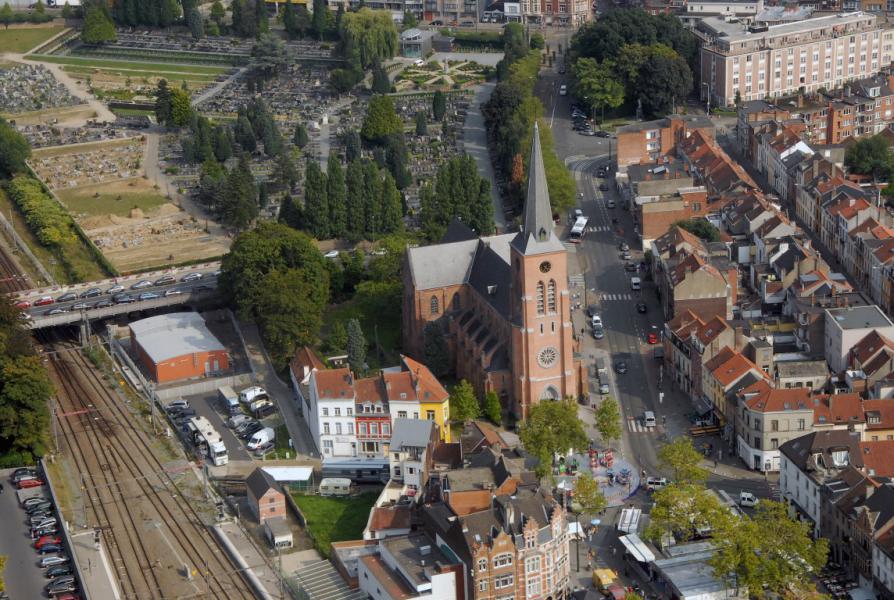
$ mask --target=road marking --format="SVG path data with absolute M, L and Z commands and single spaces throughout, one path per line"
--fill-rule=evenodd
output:
M 634 417 L 627 417 L 627 422 L 628 430 L 633 433 L 652 433 L 654 428 L 649 428 L 644 426 L 638 418 Z

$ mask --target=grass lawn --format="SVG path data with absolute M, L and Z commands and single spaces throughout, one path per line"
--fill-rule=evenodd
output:
M 67 65 L 91 67 L 99 69 L 132 70 L 141 72 L 190 73 L 216 75 L 230 71 L 232 67 L 224 66 L 206 66 L 182 65 L 167 63 L 158 63 L 138 61 L 125 61 L 79 57 L 47 55 L 30 55 L 26 57 L 32 60 Z
M 176 71 L 148 71 L 144 69 L 108 68 L 102 68 L 100 69 L 104 74 L 117 76 L 123 78 L 131 77 L 132 79 L 139 80 L 150 77 L 160 77 L 180 80 L 185 79 L 189 81 L 204 82 L 214 82 L 219 74 Z M 64 66 L 62 70 L 77 76 L 93 75 L 98 68 L 85 66 Z
M 14 229 L 48 271 L 59 281 L 64 283 L 68 282 L 62 269 L 54 264 L 55 259 L 51 251 L 39 243 L 36 237 L 25 222 L 22 215 L 5 193 L 3 189 L 0 189 L 0 209 L 12 224 Z M 34 281 L 42 281 L 42 277 L 33 268 L 30 260 L 23 259 L 19 262 L 27 271 Z
M 327 559 L 330 554 L 330 544 L 334 542 L 359 539 L 366 525 L 370 511 L 377 497 L 376 493 L 368 493 L 357 496 L 342 498 L 311 496 L 294 494 L 293 498 L 307 520 L 307 529 L 314 542 L 316 549 Z
M 47 27 L 45 28 L 31 28 L 0 30 L 0 46 L 4 51 L 16 53 L 23 53 L 33 49 L 44 42 L 62 31 L 63 27 Z
M 393 311 L 383 312 L 354 299 L 328 308 L 324 322 L 329 323 L 336 321 L 342 321 L 346 326 L 348 320 L 352 318 L 358 318 L 369 346 L 367 353 L 367 362 L 371 369 L 380 368 L 397 364 L 401 345 L 401 316 L 399 304 L 395 306 Z M 381 347 L 382 357 L 378 356 L 376 349 L 376 336 Z
M 103 184 L 96 186 L 84 186 L 72 189 L 61 190 L 57 192 L 61 200 L 66 204 L 73 214 L 88 214 L 92 216 L 98 216 L 111 214 L 124 217 L 129 216 L 132 209 L 139 208 L 144 214 L 170 201 L 154 189 L 144 189 L 136 188 L 132 191 L 122 187 L 116 182 L 119 186 L 109 191 L 108 186 Z

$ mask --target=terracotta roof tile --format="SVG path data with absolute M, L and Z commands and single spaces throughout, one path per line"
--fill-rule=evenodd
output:
M 712 370 L 713 377 L 725 388 L 731 385 L 743 377 L 748 371 L 753 371 L 760 376 L 769 380 L 769 376 L 760 368 L 739 352 L 733 352 L 727 360 L 721 363 Z
M 813 398 L 814 423 L 818 425 L 825 424 L 829 425 L 842 424 L 851 422 L 860 423 L 864 421 L 864 417 L 861 396 L 856 393 L 839 394 L 818 396 Z
M 401 359 L 405 367 L 411 374 L 414 380 L 414 384 L 418 390 L 419 401 L 423 403 L 430 403 L 443 402 L 449 400 L 449 395 L 447 391 L 438 380 L 425 365 L 406 356 L 401 355 Z
M 860 442 L 861 455 L 865 467 L 871 470 L 871 475 L 879 477 L 889 477 L 894 476 L 894 440 L 882 440 L 876 441 Z
M 411 511 L 409 506 L 374 507 L 369 530 L 378 531 L 389 529 L 410 529 Z
M 791 389 L 766 389 L 752 398 L 745 401 L 746 405 L 752 410 L 763 412 L 779 412 L 789 410 L 805 409 L 811 408 L 812 404 L 810 400 L 810 390 L 807 388 L 793 388 Z
M 316 371 L 313 375 L 318 392 L 319 397 L 325 399 L 354 399 L 354 390 L 352 386 L 353 378 L 349 369 L 345 367 L 337 369 Z
M 859 341 L 855 344 L 851 350 L 851 354 L 855 361 L 855 364 L 864 365 L 884 348 L 894 351 L 894 342 L 883 335 L 875 329 L 867 334 Z
M 868 399 L 863 401 L 862 407 L 867 430 L 894 428 L 894 399 Z

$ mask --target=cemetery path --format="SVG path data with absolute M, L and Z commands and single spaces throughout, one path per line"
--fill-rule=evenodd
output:
M 475 158 L 480 174 L 491 183 L 491 194 L 494 210 L 494 221 L 499 233 L 506 232 L 507 222 L 496 181 L 493 167 L 487 145 L 487 135 L 483 116 L 479 107 L 489 99 L 495 87 L 495 83 L 489 82 L 475 87 L 474 96 L 469 106 L 463 130 L 463 146 L 466 152 Z
M 24 54 L 7 53 L 2 56 L 13 61 L 25 63 L 38 64 L 51 71 L 56 79 L 67 88 L 72 95 L 82 100 L 90 106 L 95 112 L 95 118 L 100 121 L 110 122 L 115 121 L 117 117 L 102 103 L 87 92 L 79 87 L 73 78 L 63 71 L 60 65 L 25 58 Z M 81 126 L 85 124 L 87 117 L 71 121 L 66 121 L 66 125 Z
M 191 104 L 195 106 L 215 96 L 226 87 L 244 74 L 248 69 L 248 67 L 241 67 L 224 80 L 216 83 L 202 91 L 201 93 L 193 97 Z

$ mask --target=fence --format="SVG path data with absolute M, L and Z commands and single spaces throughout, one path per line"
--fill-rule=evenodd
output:
M 11 222 L 0 211 L 0 223 L 17 248 L 21 250 L 30 261 L 34 267 L 47 282 L 55 287 L 59 285 L 55 278 L 51 275 L 36 256 L 32 252 L 30 248 L 15 230 Z

